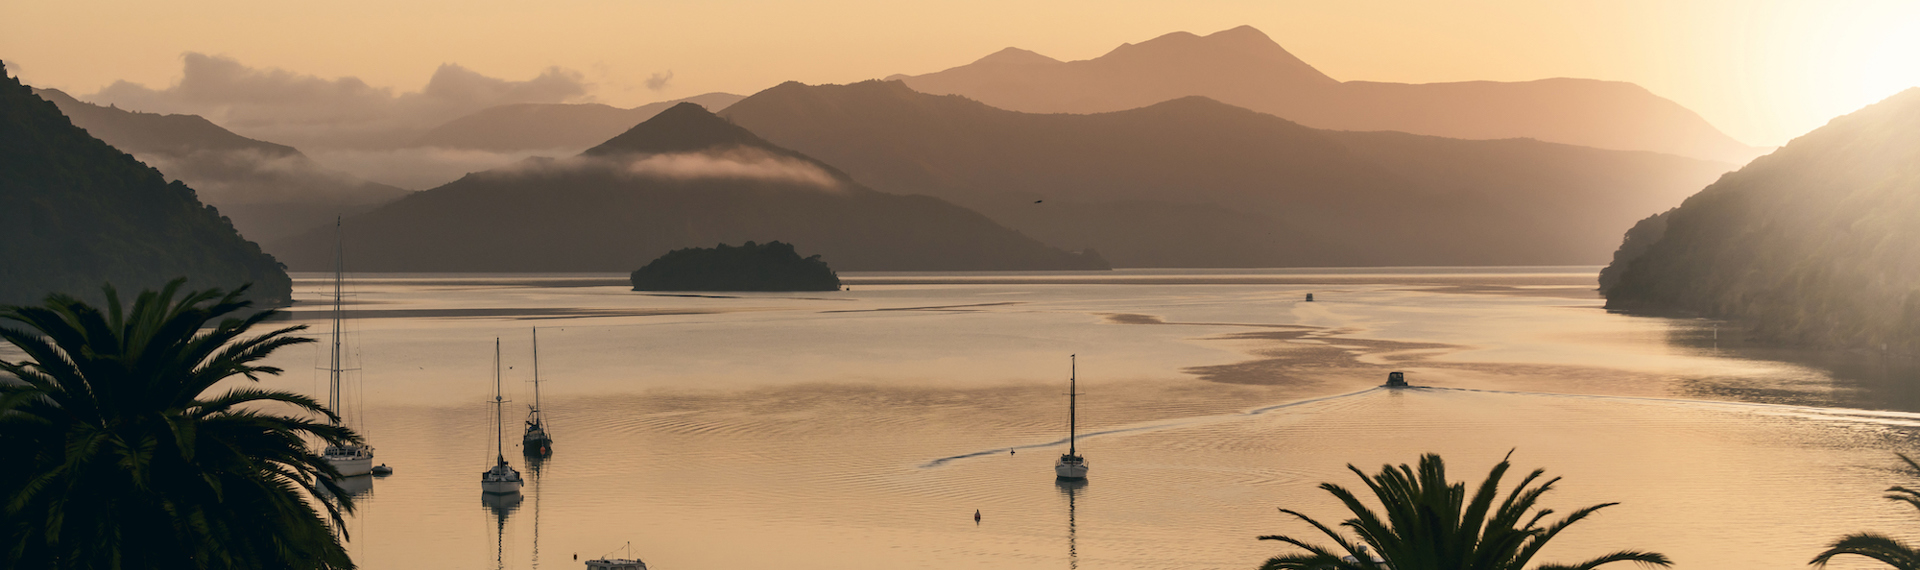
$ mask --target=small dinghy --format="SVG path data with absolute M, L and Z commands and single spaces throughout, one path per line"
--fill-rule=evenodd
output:
M 384 464 L 380 464 L 371 468 L 371 472 L 373 475 L 382 476 L 390 475 L 394 472 L 392 468 Z

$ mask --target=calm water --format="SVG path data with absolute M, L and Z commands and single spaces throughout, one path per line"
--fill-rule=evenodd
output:
M 1458 479 L 1477 479 L 1509 449 L 1519 470 L 1541 467 L 1566 478 L 1545 503 L 1564 511 L 1598 502 L 1622 502 L 1562 535 L 1544 558 L 1567 563 L 1625 547 L 1666 552 L 1685 568 L 1799 568 L 1828 541 L 1849 531 L 1910 529 L 1913 514 L 1877 497 L 1887 485 L 1913 482 L 1893 469 L 1895 452 L 1919 452 L 1920 408 L 1911 364 L 1870 355 L 1823 355 L 1749 347 L 1710 322 L 1610 316 L 1590 291 L 1593 268 L 959 274 L 850 274 L 851 292 L 666 297 L 626 291 L 619 276 L 355 276 L 349 324 L 352 417 L 397 474 L 367 482 L 349 529 L 362 568 L 574 568 L 627 544 L 655 570 L 722 568 L 1251 568 L 1282 549 L 1256 535 L 1311 533 L 1274 510 L 1283 506 L 1337 521 L 1342 511 L 1316 484 L 1358 485 L 1344 466 L 1412 462 L 1424 451 L 1444 454 Z M 531 398 L 530 329 L 538 326 L 543 394 L 557 444 L 553 457 L 532 467 L 510 437 L 505 455 L 529 477 L 519 500 L 483 500 L 476 477 L 492 461 L 487 421 L 494 338 L 503 339 L 511 435 Z M 1068 354 L 1079 354 L 1081 450 L 1093 466 L 1088 484 L 1056 485 L 1050 463 L 1064 448 Z M 279 357 L 290 372 L 269 385 L 324 395 L 323 351 L 301 346 Z M 323 328 L 325 276 L 298 276 L 293 322 Z M 1376 390 L 1388 370 L 1404 370 L 1421 390 Z

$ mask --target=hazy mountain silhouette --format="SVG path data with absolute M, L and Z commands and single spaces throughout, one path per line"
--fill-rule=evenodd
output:
M 1920 227 L 1913 222 L 1920 219 L 1920 89 L 1911 89 L 1835 120 L 1706 187 L 1677 208 L 1636 226 L 1612 268 L 1618 281 L 1605 291 L 1610 309 L 1683 313 L 1747 321 L 1762 338 L 1792 342 L 1920 351 Z M 1642 253 L 1631 256 L 1636 240 Z
M 1185 96 L 1203 96 L 1324 129 L 1370 131 L 1387 130 L 1465 139 L 1525 138 L 1615 150 L 1642 150 L 1742 163 L 1761 152 L 1730 138 L 1687 109 L 1631 83 L 1563 78 L 1521 82 L 1483 81 L 1413 84 L 1334 80 L 1309 66 L 1253 27 L 1243 26 L 1203 36 L 1178 31 L 1138 44 L 1125 44 L 1096 59 L 1063 62 L 1012 47 L 966 65 L 923 75 L 893 77 L 924 93 L 963 95 L 999 108 L 1036 113 L 1097 113 L 1137 108 Z
M 652 103 L 629 109 L 623 109 L 602 104 L 515 104 L 492 107 L 453 120 L 431 130 L 414 141 L 415 146 L 496 151 L 562 149 L 576 150 L 591 147 L 619 134 L 673 106 L 685 102 L 694 103 L 716 113 L 744 97 L 726 93 L 709 93 L 677 100 Z
M 1104 269 L 1097 255 L 1068 254 L 1011 231 L 974 212 L 932 197 L 885 194 L 863 187 L 836 168 L 772 144 L 692 103 L 681 103 L 574 158 L 531 159 L 509 167 L 473 174 L 347 220 L 347 249 L 355 267 L 365 271 L 630 271 L 672 250 L 725 243 L 784 241 L 814 253 L 841 270 Z M 313 231 L 275 245 L 291 268 L 324 268 L 331 260 L 332 232 Z
M 1096 249 L 1117 266 L 1466 265 L 1604 263 L 1624 227 L 1651 210 L 1667 208 L 1732 165 L 1651 153 L 1602 150 L 1528 140 L 1471 141 L 1405 134 L 1324 131 L 1196 96 L 1136 109 L 1098 114 L 1032 114 L 997 109 L 962 97 L 919 94 L 898 81 L 841 85 L 782 84 L 737 103 L 722 114 L 773 142 L 835 164 L 881 191 L 933 195 L 970 207 L 1057 247 Z
M 203 205 L 187 185 L 168 181 L 156 170 L 74 126 L 56 105 L 37 96 L 0 66 L 0 221 L 0 263 L 9 268 L 5 279 L 0 279 L 0 304 L 36 303 L 50 291 L 97 298 L 100 285 L 111 281 L 127 299 L 142 289 L 156 288 L 177 277 L 188 277 L 190 288 L 233 287 L 254 282 L 253 297 L 268 303 L 285 303 L 290 297 L 290 280 L 275 260 L 238 234 L 213 207 Z
M 403 189 L 363 180 L 318 164 L 294 148 L 243 137 L 195 115 L 141 113 L 85 103 L 54 89 L 39 89 L 35 93 L 57 105 L 77 127 L 162 171 L 166 176 L 195 188 L 201 200 L 220 209 L 243 235 L 262 244 L 331 222 L 338 215 L 360 213 L 409 193 Z

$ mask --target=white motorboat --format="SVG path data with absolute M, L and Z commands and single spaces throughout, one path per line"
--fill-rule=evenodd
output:
M 537 342 L 537 327 L 533 333 L 533 365 L 534 401 L 530 408 L 523 435 L 523 451 L 527 456 L 544 457 L 551 455 L 553 442 L 548 431 L 548 425 L 542 411 L 539 384 L 539 364 Z
M 504 399 L 501 390 L 501 370 L 499 340 L 496 338 L 496 374 L 493 399 L 495 420 L 496 444 L 496 464 L 482 474 L 481 482 L 483 492 L 489 494 L 517 494 L 523 485 L 523 480 L 519 472 L 511 467 L 505 460 L 503 452 L 504 436 L 503 404 L 509 401 Z
M 586 561 L 586 567 L 591 570 L 647 570 L 646 564 L 638 558 L 632 558 L 631 543 L 629 542 L 624 547 L 626 558 L 613 558 L 611 553 L 600 558 Z
M 340 221 L 336 218 L 336 267 L 334 284 L 331 345 L 329 365 L 329 387 L 328 408 L 345 423 L 348 419 L 345 407 L 346 399 L 342 398 L 342 374 L 349 369 L 343 368 L 342 331 L 344 284 L 344 259 Z M 373 468 L 374 450 L 371 446 L 362 444 L 325 447 L 321 456 L 344 478 L 370 474 Z
M 1089 466 L 1085 459 L 1077 454 L 1077 355 L 1069 355 L 1073 362 L 1070 369 L 1069 444 L 1069 453 L 1062 455 L 1057 461 L 1055 467 L 1057 479 L 1079 480 L 1085 478 L 1088 472 Z

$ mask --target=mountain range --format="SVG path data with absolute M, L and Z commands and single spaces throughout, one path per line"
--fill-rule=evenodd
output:
M 674 249 L 729 243 L 782 241 L 794 244 L 803 255 L 817 254 L 840 270 L 964 270 L 1095 269 L 1107 267 L 1097 254 L 1064 252 L 1005 228 L 979 214 L 932 197 L 887 194 L 866 188 L 837 168 L 773 144 L 693 103 L 681 103 L 577 156 L 558 159 L 537 158 L 467 176 L 446 185 L 423 191 L 346 220 L 345 245 L 350 266 L 361 271 L 631 271 Z M 331 263 L 335 237 L 329 227 L 276 242 L 274 252 L 294 269 L 321 269 Z
M 196 115 L 141 113 L 83 102 L 55 89 L 38 89 L 34 93 L 58 106 L 74 125 L 196 190 L 199 199 L 220 209 L 241 234 L 257 242 L 266 243 L 330 221 L 339 215 L 358 213 L 410 193 L 404 189 L 364 180 L 319 164 L 295 148 L 240 136 Z
M 59 292 L 99 301 L 100 285 L 111 282 L 127 302 L 142 289 L 155 289 L 178 277 L 189 277 L 188 288 L 233 288 L 252 283 L 250 297 L 269 305 L 288 302 L 292 284 L 275 259 L 238 234 L 215 208 L 200 203 L 193 188 L 174 180 L 74 125 L 55 104 L 39 97 L 0 66 L 0 263 L 11 269 L 0 283 L 0 304 L 38 303 L 47 293 Z M 191 121 L 181 121 L 180 137 L 203 135 L 213 131 L 194 132 Z
M 919 91 L 934 94 L 958 94 L 1003 109 L 1036 113 L 1099 113 L 1137 108 L 1187 96 L 1205 96 L 1225 103 L 1282 117 L 1314 128 L 1357 131 L 1394 131 L 1463 139 L 1525 138 L 1605 149 L 1651 151 L 1741 164 L 1763 152 L 1726 136 L 1694 112 L 1631 83 L 1567 78 L 1514 82 L 1474 81 L 1419 84 L 1335 80 L 1299 59 L 1256 28 L 1243 26 L 1203 36 L 1178 31 L 1137 44 L 1125 44 L 1098 58 L 1066 62 L 1012 47 L 962 66 L 928 74 L 892 76 Z
M 1763 340 L 1920 353 L 1920 227 L 1913 222 L 1920 219 L 1920 91 L 1918 87 L 1838 118 L 1704 188 L 1671 211 L 1655 215 L 1632 228 L 1603 284 L 1609 310 L 1706 316 L 1741 321 Z
M 1731 168 L 1730 164 L 1645 152 L 1603 150 L 1524 139 L 1464 140 L 1389 132 L 1326 131 L 1201 97 L 1185 97 L 1137 109 L 1097 114 L 1039 114 L 1001 110 L 961 96 L 920 94 L 902 82 L 871 81 L 850 85 L 781 84 L 734 104 L 721 115 L 777 144 L 844 168 L 853 177 L 886 192 L 928 194 L 966 206 L 1059 248 L 1093 248 L 1118 267 L 1254 267 L 1350 265 L 1517 265 L 1605 263 L 1623 228 L 1648 212 L 1667 208 Z

